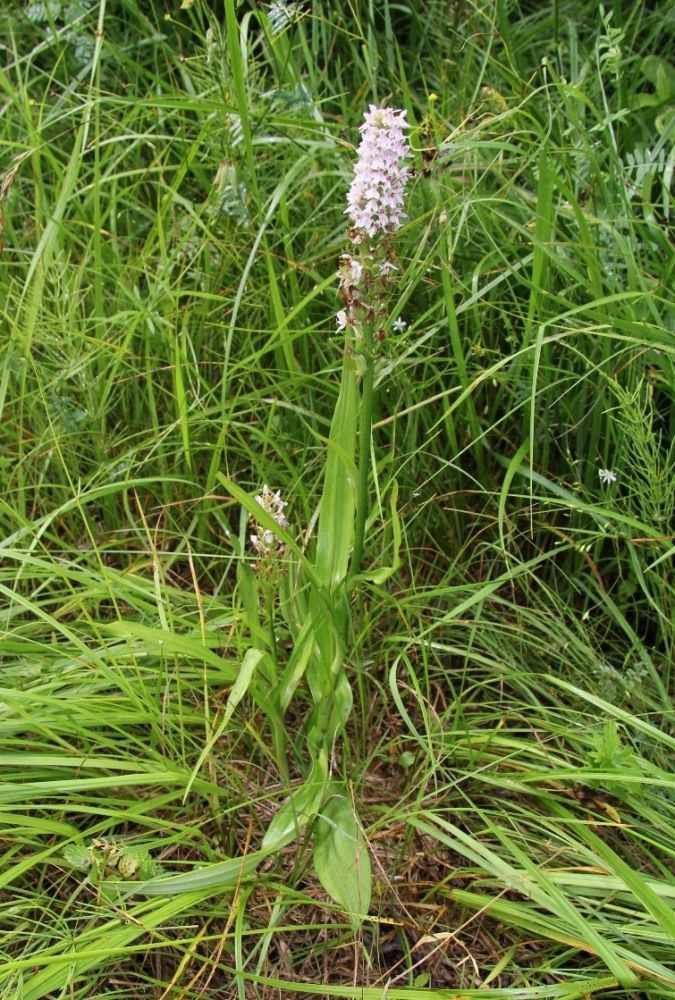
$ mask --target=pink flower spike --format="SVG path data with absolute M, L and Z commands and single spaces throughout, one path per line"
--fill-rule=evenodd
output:
M 400 227 L 404 218 L 403 205 L 409 169 L 403 162 L 410 154 L 410 147 L 403 130 L 409 127 L 405 119 L 406 111 L 381 108 L 371 105 L 360 128 L 362 136 L 352 182 L 347 199 L 348 206 L 345 211 L 353 223 L 353 242 L 359 244 L 366 236 L 371 238 L 384 234 L 396 232 Z

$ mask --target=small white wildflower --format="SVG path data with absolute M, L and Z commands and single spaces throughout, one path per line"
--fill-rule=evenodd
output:
M 346 310 L 339 310 L 336 315 L 336 322 L 338 331 L 344 330 L 348 324 L 348 318 Z
M 397 231 L 402 224 L 404 195 L 409 169 L 401 162 L 410 155 L 409 144 L 403 130 L 409 126 L 405 119 L 406 111 L 381 108 L 371 105 L 360 129 L 362 135 L 353 181 L 348 194 L 346 213 L 353 222 L 352 241 L 360 244 L 365 237 L 369 238 Z
M 278 525 L 284 529 L 288 527 L 288 522 L 284 514 L 284 508 L 289 504 L 281 499 L 280 491 L 273 492 L 265 483 L 260 494 L 255 497 L 256 501 L 266 513 L 270 515 Z M 251 544 L 260 558 L 264 559 L 273 554 L 279 554 L 283 549 L 283 545 L 271 530 L 266 527 L 256 533 L 250 535 Z
M 381 277 L 388 277 L 392 273 L 398 269 L 394 264 L 389 261 L 384 261 L 380 266 L 379 272 Z
M 392 327 L 393 331 L 398 332 L 396 333 L 403 332 L 407 327 L 407 322 L 400 316 L 393 322 Z
M 603 485 L 607 485 L 613 483 L 617 481 L 617 474 L 613 471 L 609 469 L 599 469 L 598 473 L 600 480 Z

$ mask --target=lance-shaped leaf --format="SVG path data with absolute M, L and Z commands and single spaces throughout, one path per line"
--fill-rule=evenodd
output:
M 397 509 L 398 489 L 398 484 L 394 482 L 391 489 L 390 502 L 393 559 L 390 565 L 378 567 L 377 569 L 359 573 L 350 579 L 350 588 L 362 580 L 379 586 L 385 582 L 397 571 L 401 564 L 400 551 L 402 536 L 401 524 Z
M 323 489 L 321 501 L 317 539 L 316 571 L 321 584 L 332 591 L 346 578 L 354 534 L 356 498 L 356 471 L 354 459 L 356 444 L 358 408 L 359 404 L 353 356 L 346 352 L 343 366 L 341 386 L 331 425 Z
M 305 827 L 312 822 L 321 806 L 328 782 L 326 756 L 323 754 L 315 759 L 308 780 L 293 792 L 283 803 L 271 822 L 263 838 L 261 849 L 267 853 L 278 850 L 295 840 Z

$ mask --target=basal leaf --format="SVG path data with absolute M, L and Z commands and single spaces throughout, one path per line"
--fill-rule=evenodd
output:
M 354 928 L 358 929 L 369 910 L 371 895 L 371 868 L 367 845 L 351 803 L 345 796 L 337 795 L 331 798 L 320 815 L 316 825 L 313 857 L 315 870 L 325 890 L 338 905 L 347 913 Z

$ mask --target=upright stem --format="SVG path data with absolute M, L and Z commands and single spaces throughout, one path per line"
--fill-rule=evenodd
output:
M 351 576 L 360 573 L 364 544 L 366 519 L 368 512 L 368 476 L 370 463 L 373 401 L 374 397 L 374 361 L 372 349 L 372 331 L 367 323 L 363 326 L 363 355 L 366 365 L 362 383 L 359 423 L 359 439 L 358 474 L 355 537 L 351 566 Z
M 273 666 L 273 676 L 271 680 L 270 700 L 274 701 L 268 716 L 271 731 L 273 752 L 282 781 L 287 786 L 290 780 L 287 757 L 288 742 L 278 701 L 278 667 L 276 647 L 275 618 L 275 605 L 271 590 L 266 594 L 266 607 L 269 636 L 270 660 Z

